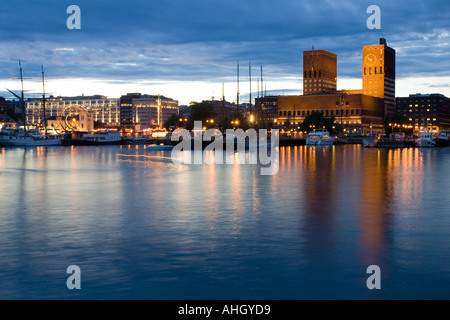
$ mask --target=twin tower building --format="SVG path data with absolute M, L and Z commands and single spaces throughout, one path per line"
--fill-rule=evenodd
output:
M 296 125 L 303 122 L 306 116 L 315 111 L 320 112 L 326 117 L 335 117 L 336 121 L 344 126 L 346 132 L 351 133 L 364 134 L 372 130 L 382 132 L 384 116 L 395 114 L 395 87 L 396 65 L 396 51 L 388 46 L 385 39 L 380 39 L 380 45 L 363 46 L 362 79 L 362 89 L 354 90 L 337 90 L 337 55 L 328 51 L 320 50 L 305 51 L 303 55 L 303 96 L 292 96 L 278 97 L 278 116 L 275 122 L 280 125 Z

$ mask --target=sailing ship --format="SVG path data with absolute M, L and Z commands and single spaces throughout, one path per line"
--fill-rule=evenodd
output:
M 7 90 L 17 98 L 18 98 L 21 104 L 22 114 L 22 120 L 24 125 L 23 130 L 2 130 L 0 133 L 0 145 L 7 147 L 30 147 L 53 146 L 58 146 L 62 145 L 62 140 L 59 136 L 47 134 L 47 130 L 43 135 L 37 130 L 28 130 L 26 118 L 26 111 L 24 99 L 23 72 L 21 61 L 19 61 L 21 88 L 21 94 L 20 96 L 8 89 Z M 43 97 L 44 126 L 46 131 L 47 125 L 45 107 L 45 79 L 43 67 L 42 68 L 42 76 L 44 92 Z

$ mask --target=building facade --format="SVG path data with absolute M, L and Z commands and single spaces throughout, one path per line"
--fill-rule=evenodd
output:
M 17 122 L 8 115 L 6 114 L 0 114 L 0 129 L 16 129 L 17 127 Z
M 337 123 L 342 125 L 347 133 L 362 134 L 366 134 L 371 131 L 380 133 L 383 132 L 384 104 L 384 99 L 360 94 L 331 93 L 329 94 L 298 96 L 282 96 L 278 97 L 278 117 L 275 122 L 277 125 L 292 126 L 300 125 L 312 112 L 319 112 L 329 118 L 334 117 Z
M 388 46 L 386 40 L 382 38 L 379 45 L 363 46 L 363 87 L 362 94 L 385 99 L 385 115 L 393 115 L 395 112 L 395 98 L 396 62 L 396 51 Z
M 303 91 L 305 95 L 325 93 L 333 92 L 337 90 L 337 55 L 333 53 L 323 50 L 313 50 L 303 52 L 303 67 L 304 71 L 303 78 Z
M 438 132 L 445 129 L 450 129 L 450 99 L 441 94 L 415 94 L 408 97 L 400 97 L 396 99 L 396 113 L 403 116 L 408 119 L 417 132 L 427 128 L 434 133 Z
M 255 101 L 255 105 L 257 113 L 257 118 L 260 124 L 264 126 L 268 126 L 273 123 L 274 123 L 278 116 L 278 96 L 267 96 L 265 97 L 257 98 Z
M 65 126 L 65 123 L 69 117 L 80 115 L 86 112 L 91 116 L 94 121 L 107 128 L 114 127 L 118 127 L 120 124 L 120 116 L 119 99 L 111 99 L 105 96 L 99 95 L 93 96 L 61 97 L 50 97 L 45 100 L 46 118 L 58 119 L 58 121 L 63 121 L 62 126 Z M 42 99 L 30 99 L 26 104 L 27 123 L 29 124 L 38 126 L 43 124 L 44 114 L 44 105 Z
M 224 121 L 232 119 L 232 116 L 238 112 L 238 108 L 236 104 L 234 103 L 228 102 L 224 100 L 215 100 L 211 101 L 213 108 L 215 116 L 215 122 L 219 124 L 223 122 Z
M 174 114 L 179 115 L 179 110 L 178 101 L 163 96 L 145 95 L 138 93 L 129 93 L 129 94 L 122 96 L 119 103 L 120 107 L 120 126 L 138 131 L 150 128 L 162 127 L 167 120 Z

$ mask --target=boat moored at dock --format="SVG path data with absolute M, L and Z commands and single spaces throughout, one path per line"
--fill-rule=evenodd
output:
M 103 130 L 98 132 L 83 134 L 80 140 L 82 144 L 102 145 L 115 144 L 119 144 L 124 143 L 125 140 L 122 139 L 121 134 L 120 132 L 116 131 Z
M 450 145 L 450 130 L 444 130 L 440 132 L 439 133 L 436 137 L 435 141 L 437 146 L 440 147 L 449 147 Z
M 432 133 L 428 131 L 422 131 L 419 138 L 417 139 L 415 143 L 418 148 L 429 148 L 436 147 L 437 144 L 436 143 L 434 140 Z
M 317 130 L 310 132 L 306 140 L 306 145 L 309 146 L 332 146 L 336 140 L 335 137 L 331 137 L 329 132 L 327 130 L 323 129 L 321 130 Z

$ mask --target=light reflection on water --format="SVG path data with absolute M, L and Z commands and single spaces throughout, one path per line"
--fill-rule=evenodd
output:
M 261 176 L 257 165 L 174 165 L 170 159 L 170 152 L 147 152 L 141 146 L 19 149 L 1 149 L 0 162 L 0 244 L 0 299 L 61 298 L 118 299 L 129 298 L 152 299 L 264 299 L 429 298 L 450 298 L 447 288 L 450 284 L 449 269 L 449 188 L 446 178 L 450 173 L 450 149 L 422 150 L 418 149 L 366 150 L 358 146 L 281 148 L 280 153 L 280 172 L 274 176 Z M 373 264 L 381 266 L 383 273 L 383 291 L 371 292 L 366 289 L 366 268 Z M 82 269 L 82 291 L 73 293 L 66 289 L 66 268 L 74 263 Z

